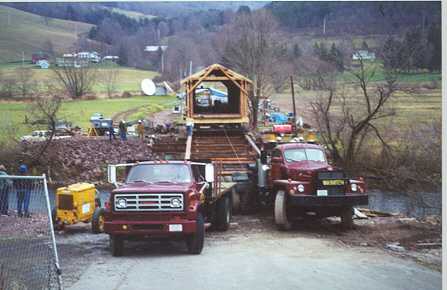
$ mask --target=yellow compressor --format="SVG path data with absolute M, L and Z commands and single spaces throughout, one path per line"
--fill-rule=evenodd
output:
M 104 210 L 101 206 L 98 192 L 93 184 L 85 183 L 78 183 L 67 186 L 58 188 L 56 192 L 55 203 L 52 214 L 53 222 L 56 229 L 61 230 L 67 225 L 70 225 L 81 222 L 87 223 L 91 222 L 93 233 L 99 233 L 103 232 L 104 226 Z

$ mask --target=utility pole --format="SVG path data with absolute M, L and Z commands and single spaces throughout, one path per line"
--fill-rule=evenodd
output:
M 323 23 L 323 33 L 325 36 L 326 32 L 326 16 L 324 16 Z
M 192 59 L 189 64 L 189 75 L 192 75 Z
M 160 48 L 161 50 L 161 71 L 163 74 L 164 70 L 164 53 L 162 48 Z
M 292 98 L 293 112 L 294 126 L 296 126 L 296 111 L 295 98 L 294 87 L 293 76 L 290 76 L 291 86 Z

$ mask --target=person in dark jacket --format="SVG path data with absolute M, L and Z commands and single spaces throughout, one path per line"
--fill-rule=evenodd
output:
M 116 138 L 113 125 L 113 121 L 111 121 L 109 125 L 109 129 L 108 127 L 109 133 L 109 141 L 112 141 L 112 137 L 113 139 L 117 139 Z
M 11 182 L 11 180 L 2 178 L 1 180 L 0 178 L 0 215 L 3 216 L 9 216 L 8 211 L 9 207 L 8 200 Z M 6 169 L 4 165 L 0 164 L 0 176 L 6 176 L 8 175 L 6 171 Z
M 119 132 L 121 140 L 125 141 L 126 139 L 127 141 L 127 125 L 123 119 L 119 124 Z
M 29 182 L 29 180 L 23 179 L 17 178 L 19 179 L 14 180 L 14 187 L 16 191 L 17 195 L 17 212 L 19 217 L 30 217 L 29 208 L 30 199 L 31 195 L 31 190 Z M 21 164 L 19 168 L 19 174 L 25 176 L 28 172 L 28 168 L 25 164 Z

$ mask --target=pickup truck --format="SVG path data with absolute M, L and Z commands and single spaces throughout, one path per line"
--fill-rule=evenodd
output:
M 290 229 L 292 219 L 296 217 L 317 217 L 340 216 L 343 227 L 350 228 L 353 224 L 353 205 L 368 205 L 368 196 L 365 183 L 362 177 L 351 178 L 342 170 L 329 164 L 326 157 L 324 149 L 320 145 L 302 142 L 293 142 L 276 145 L 267 155 L 263 151 L 263 156 L 258 160 L 257 173 L 258 187 L 260 194 L 271 197 L 274 202 L 274 214 L 275 222 L 279 229 L 284 230 Z
M 231 191 L 232 183 L 228 184 L 221 183 L 213 164 L 184 161 L 148 161 L 107 166 L 109 181 L 118 187 L 111 192 L 109 201 L 105 204 L 104 225 L 104 232 L 109 234 L 111 252 L 113 256 L 123 255 L 124 241 L 139 238 L 184 238 L 189 254 L 200 254 L 203 248 L 205 232 L 205 222 L 209 221 L 212 227 L 218 230 L 228 230 L 231 218 Z M 121 167 L 127 167 L 127 176 L 123 184 L 117 183 L 117 169 Z

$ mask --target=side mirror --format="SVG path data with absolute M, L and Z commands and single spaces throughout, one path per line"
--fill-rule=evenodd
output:
M 214 165 L 212 164 L 206 164 L 205 167 L 205 180 L 208 182 L 214 182 Z
M 116 166 L 114 165 L 108 165 L 108 182 L 112 184 L 116 184 Z

